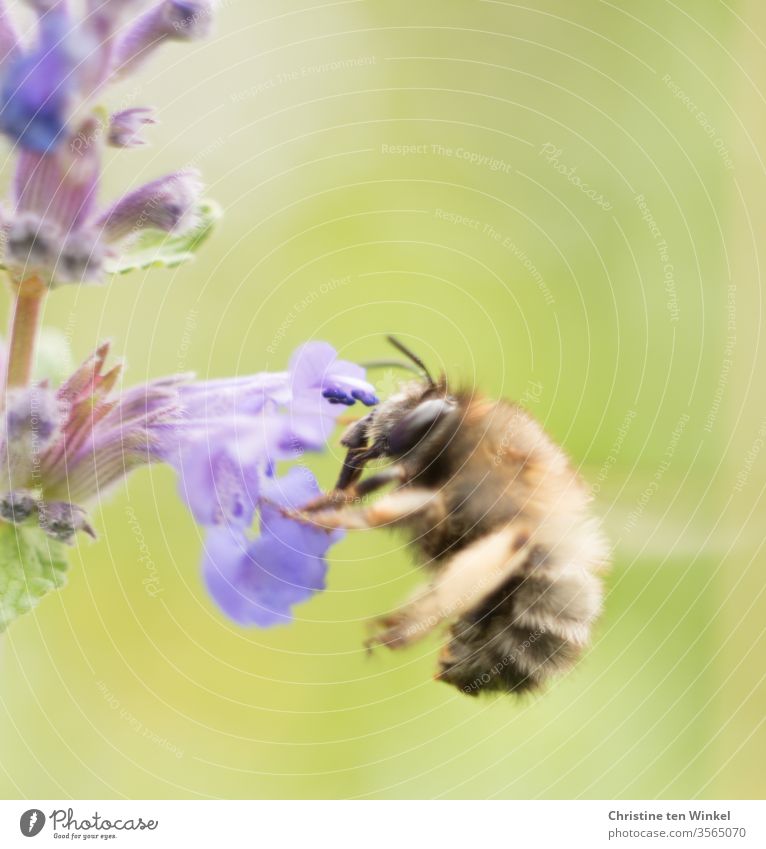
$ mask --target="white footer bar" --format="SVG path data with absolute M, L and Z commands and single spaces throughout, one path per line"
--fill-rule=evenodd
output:
M 760 847 L 766 846 L 766 801 L 640 801 L 620 802 L 598 801 L 171 801 L 36 801 L 0 801 L 0 847 L 91 846 L 198 847 L 286 847 L 346 849 L 406 849 L 423 846 L 464 849 L 482 844 L 512 847 L 629 847 Z

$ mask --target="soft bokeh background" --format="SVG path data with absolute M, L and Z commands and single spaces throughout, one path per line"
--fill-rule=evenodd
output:
M 766 422 L 761 283 L 766 216 L 766 12 L 758 2 L 542 0 L 531 8 L 499 0 L 349 0 L 345 2 L 225 0 L 212 42 L 172 49 L 111 97 L 110 106 L 156 103 L 161 119 L 150 149 L 111 157 L 106 174 L 111 192 L 184 164 L 198 165 L 227 214 L 224 223 L 193 266 L 120 278 L 105 289 L 67 289 L 49 299 L 45 323 L 62 328 L 77 360 L 108 336 L 127 359 L 129 383 L 185 368 L 209 376 L 284 367 L 291 349 L 308 338 L 328 339 L 347 357 L 363 360 L 387 354 L 383 334 L 398 332 L 435 366 L 494 395 L 522 398 L 569 451 L 591 485 L 616 553 L 605 612 L 591 652 L 575 672 L 532 701 L 470 700 L 431 680 L 437 639 L 400 654 L 364 654 L 365 620 L 391 609 L 418 581 L 400 541 L 384 533 L 360 533 L 335 548 L 327 592 L 300 608 L 293 626 L 267 631 L 238 629 L 219 614 L 199 582 L 200 533 L 177 497 L 171 472 L 144 471 L 96 511 L 101 540 L 77 546 L 69 586 L 12 626 L 0 645 L 0 794 L 7 797 L 763 797 L 765 748 L 763 495 Z M 331 484 L 340 454 L 311 459 L 323 485 Z M 392 375 L 377 373 L 382 392 L 393 388 Z

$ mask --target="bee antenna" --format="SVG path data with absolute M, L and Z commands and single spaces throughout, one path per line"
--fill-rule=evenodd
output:
M 392 335 L 388 335 L 387 340 L 398 350 L 415 364 L 431 386 L 436 385 L 428 369 L 422 360 L 399 340 Z
M 382 359 L 378 360 L 366 361 L 359 364 L 364 368 L 368 370 L 374 369 L 393 368 L 397 368 L 422 376 L 422 371 L 411 363 L 393 359 Z

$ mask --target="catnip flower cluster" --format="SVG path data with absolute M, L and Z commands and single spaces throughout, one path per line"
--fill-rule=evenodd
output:
M 325 553 L 342 535 L 326 533 L 282 516 L 279 508 L 295 508 L 308 502 L 320 492 L 315 479 L 306 467 L 292 467 L 284 476 L 277 473 L 279 463 L 298 459 L 307 451 L 321 451 L 335 428 L 339 411 L 358 402 L 368 406 L 377 402 L 372 385 L 365 381 L 362 367 L 338 359 L 332 345 L 314 341 L 301 346 L 291 357 L 288 371 L 236 379 L 183 385 L 179 392 L 184 418 L 173 423 L 160 449 L 163 458 L 178 470 L 181 492 L 197 521 L 208 529 L 204 574 L 211 595 L 228 615 L 240 624 L 273 625 L 288 619 L 291 606 L 324 587 Z M 257 513 L 260 521 L 260 536 L 253 537 L 249 531 Z
M 225 613 L 241 624 L 266 626 L 289 620 L 291 607 L 324 587 L 325 553 L 341 536 L 318 531 L 282 516 L 278 507 L 297 508 L 319 493 L 319 487 L 308 469 L 296 466 L 279 476 L 279 464 L 299 459 L 307 451 L 322 451 L 344 405 L 377 402 L 360 366 L 339 360 L 329 343 L 308 342 L 293 354 L 288 371 L 209 381 L 194 381 L 191 374 L 167 377 L 117 393 L 120 365 L 104 369 L 110 346 L 103 345 L 56 390 L 41 383 L 7 391 L 0 455 L 5 478 L 0 499 L 0 520 L 20 526 L 35 524 L 51 539 L 69 544 L 79 530 L 94 536 L 85 508 L 137 467 L 163 461 L 177 470 L 179 491 L 197 522 L 206 529 L 205 580 L 211 594 Z M 260 534 L 251 530 L 258 519 Z
M 154 122 L 153 111 L 141 106 L 111 114 L 99 105 L 107 85 L 130 74 L 166 42 L 194 40 L 209 33 L 214 10 L 211 0 L 162 0 L 151 5 L 133 0 L 86 0 L 83 13 L 75 16 L 66 0 L 27 0 L 38 18 L 34 36 L 22 38 L 0 0 L 0 130 L 11 142 L 15 165 L 10 201 L 2 208 L 3 263 L 14 299 L 9 337 L 2 355 L 5 378 L 0 434 L 0 534 L 37 535 L 51 546 L 72 542 L 79 531 L 94 536 L 87 509 L 137 467 L 165 462 L 177 471 L 179 493 L 205 532 L 204 579 L 211 596 L 226 614 L 240 624 L 268 626 L 289 620 L 293 606 L 324 587 L 326 550 L 340 537 L 287 519 L 282 509 L 299 507 L 320 491 L 309 469 L 294 464 L 305 452 L 323 450 L 344 406 L 378 402 L 361 366 L 340 360 L 329 343 L 309 342 L 295 351 L 285 371 L 197 382 L 190 374 L 174 375 L 122 390 L 122 365 L 109 365 L 109 344 L 103 345 L 58 386 L 31 380 L 42 304 L 48 292 L 61 284 L 104 283 L 149 233 L 172 239 L 197 228 L 201 186 L 198 175 L 186 170 L 163 176 L 106 204 L 99 197 L 102 163 L 107 147 L 126 149 L 143 143 L 142 133 Z M 0 563 L 0 627 L 36 603 L 34 579 L 20 552 L 19 563 Z M 1 546 L 4 558 L 13 545 Z
M 192 228 L 201 186 L 196 172 L 184 170 L 166 175 L 127 194 L 111 204 L 101 205 L 98 195 L 104 147 L 130 148 L 142 143 L 141 129 L 154 120 L 152 110 L 141 106 L 110 114 L 94 105 L 109 83 L 124 78 L 169 40 L 193 40 L 208 33 L 212 20 L 212 3 L 165 0 L 132 21 L 127 16 L 139 3 L 122 0 L 88 0 L 83 18 L 74 17 L 65 0 L 29 0 L 39 16 L 37 34 L 29 46 L 22 43 L 6 10 L 0 4 L 0 129 L 16 143 L 17 154 L 10 208 L 3 211 L 4 265 L 16 277 L 36 276 L 46 285 L 103 281 L 111 260 L 119 256 L 126 242 L 148 229 L 177 233 Z

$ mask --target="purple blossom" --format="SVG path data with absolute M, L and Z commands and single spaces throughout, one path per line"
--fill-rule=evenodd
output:
M 178 391 L 184 417 L 169 435 L 163 457 L 179 471 L 182 494 L 199 523 L 205 525 L 225 523 L 247 528 L 252 522 L 257 508 L 261 481 L 282 461 L 299 459 L 305 451 L 322 450 L 335 425 L 340 410 L 325 395 L 328 388 L 363 394 L 367 405 L 376 403 L 373 387 L 363 379 L 364 370 L 351 363 L 338 360 L 332 345 L 313 341 L 301 347 L 292 355 L 288 372 L 256 374 L 250 377 L 181 385 Z
M 297 397 L 310 396 L 313 391 L 321 388 L 322 396 L 334 404 L 342 404 L 351 407 L 357 400 L 368 406 L 376 404 L 377 399 L 365 379 L 365 372 L 363 368 L 350 362 L 336 361 L 336 353 L 329 343 L 313 342 L 300 347 L 293 355 L 290 362 L 293 392 Z
M 0 442 L 3 478 L 0 502 L 0 515 L 8 521 L 25 521 L 34 515 L 43 531 L 58 540 L 71 542 L 79 529 L 91 533 L 85 514 L 85 505 L 135 468 L 153 461 L 157 439 L 156 428 L 178 416 L 177 384 L 182 378 L 160 380 L 130 391 L 121 398 L 114 393 L 122 369 L 119 365 L 104 371 L 109 345 L 105 343 L 56 390 L 44 382 L 8 392 Z M 136 396 L 141 396 L 142 404 L 136 405 Z
M 198 382 L 190 375 L 176 375 L 120 391 L 121 365 L 106 368 L 109 345 L 104 344 L 58 387 L 31 381 L 40 308 L 46 289 L 64 283 L 101 282 L 106 272 L 159 261 L 151 252 L 160 240 L 146 230 L 174 235 L 168 255 L 175 259 L 206 230 L 199 219 L 201 186 L 196 171 L 180 170 L 133 189 L 110 204 L 100 200 L 102 161 L 108 145 L 124 149 L 142 145 L 141 131 L 154 122 L 152 110 L 138 106 L 111 114 L 93 106 L 107 84 L 130 73 L 165 42 L 199 39 L 211 30 L 213 0 L 161 0 L 130 21 L 146 4 L 137 0 L 89 0 L 77 5 L 61 0 L 26 0 L 39 17 L 35 42 L 22 44 L 0 0 L 0 130 L 12 140 L 17 158 L 10 201 L 1 212 L 2 267 L 8 272 L 15 296 L 10 354 L 7 358 L 5 403 L 0 421 L 0 522 L 33 526 L 56 542 L 72 543 L 79 532 L 94 535 L 86 509 L 137 467 L 164 462 L 176 470 L 180 494 L 205 532 L 204 579 L 214 600 L 228 616 L 241 624 L 267 626 L 290 620 L 292 607 L 324 589 L 327 549 L 341 537 L 286 518 L 283 508 L 297 508 L 320 492 L 316 481 L 305 467 L 292 465 L 307 452 L 324 450 L 345 405 L 378 403 L 361 367 L 339 359 L 329 343 L 311 342 L 295 351 L 286 371 Z M 134 244 L 139 258 L 125 255 Z
M 197 174 L 188 170 L 168 175 L 136 189 L 109 206 L 99 209 L 102 152 L 107 145 L 127 149 L 142 144 L 141 129 L 154 122 L 151 109 L 139 106 L 107 116 L 93 107 L 93 99 L 109 82 L 126 72 L 166 40 L 190 40 L 207 34 L 212 23 L 213 3 L 161 1 L 131 23 L 122 19 L 142 4 L 125 0 L 89 0 L 84 18 L 72 14 L 66 2 L 37 0 L 31 4 L 39 15 L 37 42 L 27 50 L 20 45 L 7 12 L 0 0 L 0 130 L 13 140 L 19 152 L 14 180 L 14 205 L 0 223 L 7 244 L 2 262 L 17 282 L 34 275 L 50 286 L 66 283 L 102 282 L 109 259 L 120 257 L 129 243 L 148 228 L 179 235 L 195 227 L 201 187 Z
M 8 393 L 0 442 L 3 480 L 0 484 L 0 520 L 17 523 L 36 521 L 44 532 L 58 541 L 72 542 L 78 530 L 93 534 L 84 509 L 135 468 L 160 461 L 171 465 L 178 473 L 179 491 L 197 522 L 207 529 L 203 574 L 212 596 L 226 614 L 239 623 L 265 626 L 287 621 L 292 606 L 324 588 L 325 553 L 341 535 L 314 529 L 283 516 L 280 507 L 300 507 L 320 491 L 309 470 L 295 465 L 285 474 L 277 474 L 280 464 L 301 459 L 305 452 L 323 450 L 342 410 L 335 400 L 341 394 L 369 405 L 378 402 L 362 368 L 340 359 L 328 343 L 312 342 L 302 346 L 291 356 L 288 371 L 209 381 L 194 381 L 192 375 L 175 375 L 118 393 L 121 365 L 105 369 L 110 346 L 105 343 L 58 388 L 37 384 Z M 251 530 L 257 519 L 260 533 Z
M 294 468 L 280 478 L 265 478 L 262 487 L 263 505 L 260 512 L 260 535 L 251 541 L 234 527 L 222 525 L 211 528 L 208 532 L 203 563 L 203 575 L 210 594 L 225 613 L 239 624 L 266 627 L 287 622 L 291 619 L 291 607 L 325 588 L 326 567 L 325 555 L 330 547 L 342 537 L 341 531 L 329 533 L 285 518 L 278 508 L 297 508 L 319 493 L 319 488 L 313 476 L 305 469 Z
M 61 4 L 57 4 L 41 15 L 37 45 L 28 52 L 17 51 L 6 70 L 0 91 L 0 129 L 29 149 L 45 154 L 63 138 L 74 82 L 73 73 L 77 60 L 74 35 L 68 13 Z
M 111 243 L 146 229 L 154 229 L 166 232 L 182 232 L 193 227 L 197 200 L 201 192 L 201 185 L 197 171 L 187 170 L 158 179 L 126 195 L 101 215 L 97 223 L 102 230 L 105 238 Z
M 115 51 L 115 68 L 120 74 L 137 69 L 165 41 L 185 41 L 199 39 L 208 36 L 211 30 L 214 7 L 212 0 L 164 0 L 145 12 L 119 39 Z
M 240 623 L 268 625 L 287 620 L 290 606 L 322 588 L 326 565 L 322 556 L 340 536 L 313 530 L 281 516 L 274 505 L 298 506 L 320 492 L 315 480 L 305 468 L 293 468 L 286 476 L 278 477 L 274 471 L 281 462 L 300 459 L 305 451 L 321 451 L 336 424 L 340 409 L 326 394 L 343 392 L 348 399 L 358 396 L 367 406 L 377 402 L 373 388 L 364 378 L 364 369 L 340 359 L 328 343 L 314 342 L 302 346 L 292 355 L 288 372 L 256 374 L 251 377 L 180 385 L 178 392 L 182 416 L 166 433 L 159 455 L 178 470 L 179 488 L 197 522 L 208 528 L 204 573 L 211 593 L 224 612 Z M 248 530 L 259 515 L 261 535 L 251 540 Z
M 19 37 L 12 19 L 7 10 L 4 0 L 0 0 L 0 69 L 4 68 L 13 58 L 19 47 Z

